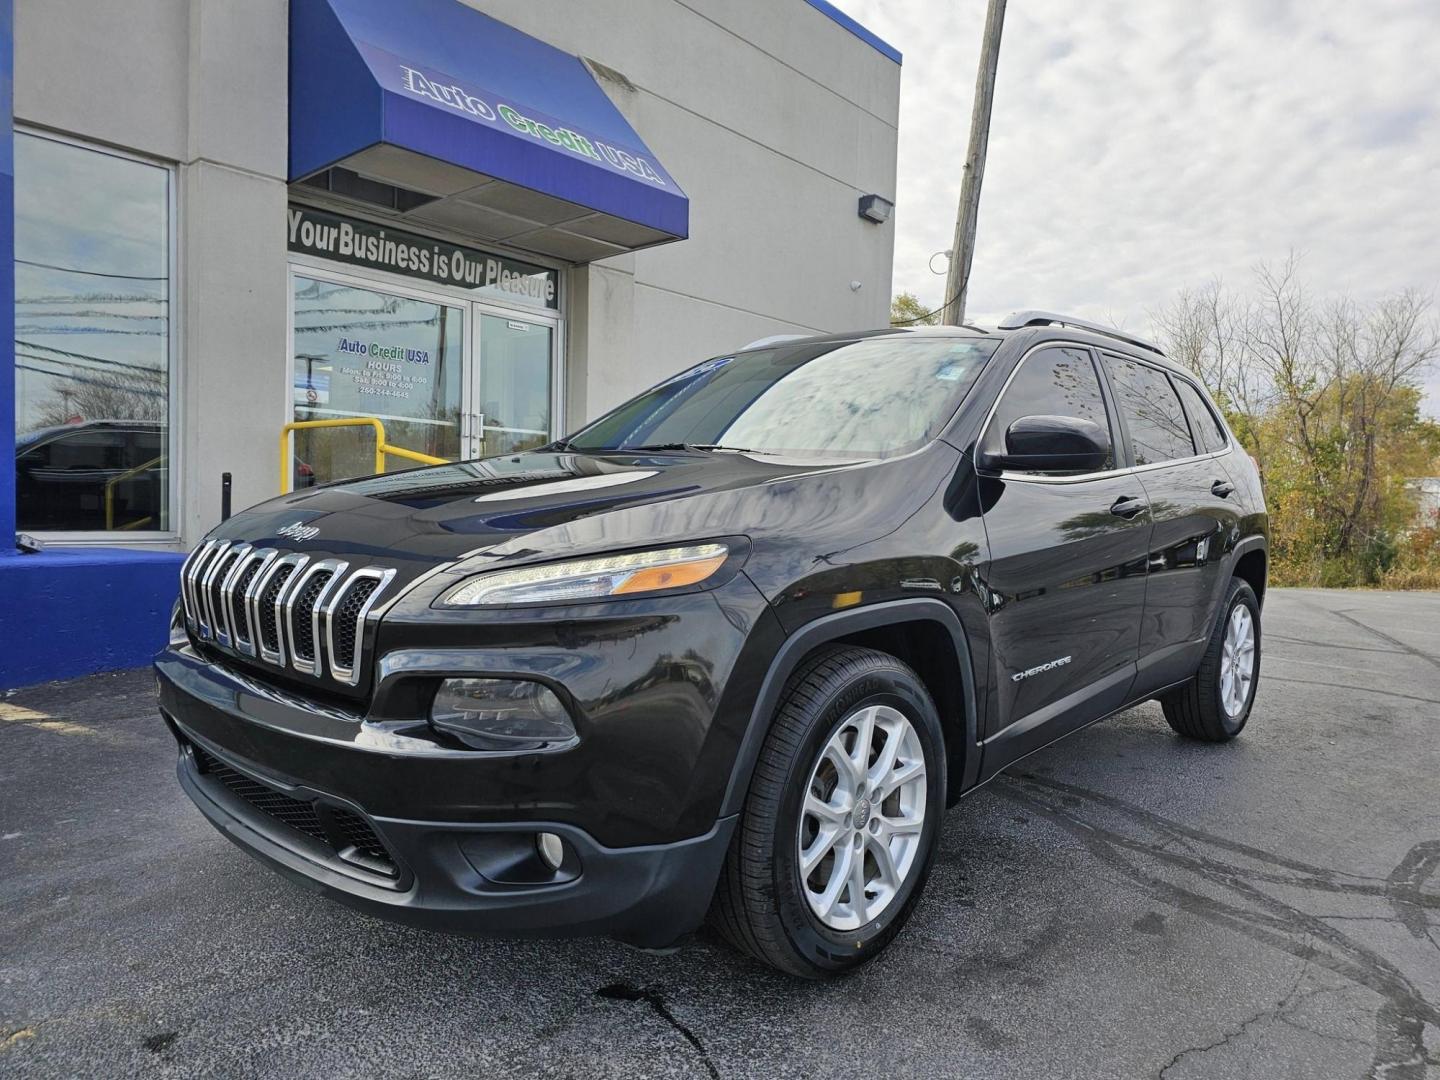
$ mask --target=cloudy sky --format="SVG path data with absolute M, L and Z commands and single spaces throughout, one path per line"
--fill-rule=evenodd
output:
M 1219 275 L 1234 289 L 1248 286 L 1255 263 L 1301 252 L 1304 277 L 1316 297 L 1346 294 L 1365 301 L 1412 286 L 1440 298 L 1440 4 L 1433 0 L 1092 0 L 1009 0 L 967 314 L 985 322 L 1018 308 L 1047 308 L 1146 329 L 1150 312 L 1180 289 Z M 837 0 L 839 6 L 903 52 L 894 288 L 916 293 L 929 309 L 943 302 L 944 279 L 926 268 L 932 254 L 950 247 L 985 8 L 985 0 Z M 1429 411 L 1440 416 L 1440 373 L 1431 373 Z

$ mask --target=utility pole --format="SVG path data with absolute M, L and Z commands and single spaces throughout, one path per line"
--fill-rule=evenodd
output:
M 946 301 L 941 320 L 943 325 L 959 325 L 963 322 L 969 278 L 974 249 L 979 202 L 987 149 L 991 114 L 1006 0 L 989 0 L 974 98 L 969 139 L 945 292 Z

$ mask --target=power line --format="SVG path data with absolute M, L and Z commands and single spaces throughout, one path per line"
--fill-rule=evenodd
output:
M 937 309 L 909 319 L 899 320 L 892 320 L 891 326 L 902 326 L 925 321 L 942 312 L 960 296 L 964 293 L 968 280 L 968 273 L 961 283 L 958 290 Z M 983 328 L 963 323 L 958 323 L 954 325 L 983 332 Z
M 24 352 L 17 350 L 15 355 L 46 363 L 87 370 L 93 369 L 79 366 L 85 363 L 98 363 L 132 370 L 148 376 L 163 376 L 167 374 L 166 369 L 97 358 L 65 359 Z
M 28 340 L 16 339 L 14 344 L 19 347 L 54 353 L 79 360 L 129 368 L 148 373 L 163 372 L 165 368 L 155 366 L 130 363 L 85 353 L 70 351 Z M 48 362 L 57 362 L 45 357 L 33 357 Z
M 19 258 L 13 260 L 20 264 L 68 273 L 118 279 L 152 281 L 168 281 L 170 275 L 141 275 L 103 272 L 83 269 Z

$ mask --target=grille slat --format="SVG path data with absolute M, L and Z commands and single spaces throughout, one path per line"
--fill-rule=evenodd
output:
M 284 587 L 297 568 L 296 563 L 278 567 L 270 581 L 261 592 L 258 601 L 259 623 L 259 637 L 261 648 L 273 654 L 280 654 L 279 623 L 276 607 L 278 599 Z
M 329 619 L 332 666 L 347 671 L 353 668 L 356 649 L 360 631 L 360 616 L 371 598 L 381 587 L 381 579 L 374 577 L 357 578 L 339 595 L 338 602 Z
M 214 560 L 229 545 L 210 540 L 200 548 L 189 566 L 184 579 L 191 620 L 199 636 L 210 637 L 212 626 L 206 607 L 204 583 Z
M 223 589 L 224 582 L 242 553 L 233 549 L 218 558 L 213 573 L 207 573 L 206 578 L 210 583 L 206 591 L 207 610 L 211 613 L 211 627 L 213 636 L 228 639 L 232 638 L 226 617 L 224 603 L 225 595 Z
M 258 812 L 320 843 L 331 854 L 371 872 L 398 879 L 398 867 L 366 819 L 348 809 L 316 800 L 297 799 L 241 773 L 192 742 L 190 746 L 198 772 L 216 782 Z
M 245 602 L 246 593 L 264 564 L 264 556 L 252 555 L 249 564 L 243 569 L 230 590 L 230 611 L 233 619 L 232 632 L 232 640 L 244 647 L 252 646 L 248 615 Z
M 334 571 L 322 570 L 312 575 L 299 591 L 294 601 L 294 613 L 292 617 L 292 650 L 296 659 L 315 665 L 315 645 L 314 612 L 315 606 L 334 575 Z

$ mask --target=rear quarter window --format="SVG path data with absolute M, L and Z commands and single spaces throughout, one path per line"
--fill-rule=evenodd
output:
M 1201 392 L 1193 385 L 1182 379 L 1175 379 L 1176 385 L 1190 415 L 1195 434 L 1204 451 L 1213 452 L 1224 449 L 1228 442 L 1224 426 Z
M 1138 466 L 1195 456 L 1196 452 L 1184 411 L 1167 374 L 1160 370 L 1126 358 L 1105 354 L 1102 359 L 1117 403 L 1127 429 L 1134 464 Z

